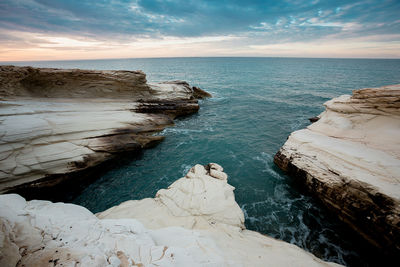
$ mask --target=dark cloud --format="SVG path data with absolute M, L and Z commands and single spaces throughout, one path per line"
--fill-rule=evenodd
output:
M 310 40 L 328 35 L 341 33 L 355 37 L 359 36 L 379 34 L 400 34 L 400 1 L 394 0 L 344 1 L 293 0 L 279 1 L 265 0 L 261 1 L 253 0 L 222 0 L 218 1 L 212 0 L 201 1 L 191 0 L 140 0 L 136 1 L 120 0 L 15 0 L 0 0 L 0 29 L 62 34 L 72 34 L 100 38 L 118 37 L 161 36 L 173 36 L 186 37 L 218 35 L 241 35 L 268 36 L 269 40 L 289 39 L 302 41 Z

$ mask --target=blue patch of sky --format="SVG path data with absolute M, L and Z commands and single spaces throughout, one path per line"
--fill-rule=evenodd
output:
M 1 0 L 0 5 L 0 29 L 29 31 L 36 32 L 79 34 L 85 36 L 95 36 L 99 35 L 108 36 L 171 36 L 186 37 L 218 35 L 244 35 L 256 32 L 275 32 L 279 35 L 279 29 L 286 29 L 285 34 L 292 32 L 296 38 L 315 38 L 334 33 L 339 31 L 345 23 L 354 23 L 359 25 L 350 33 L 355 36 L 362 36 L 366 34 L 400 34 L 400 1 L 392 0 L 381 1 L 377 0 L 365 1 L 312 1 L 290 0 L 283 1 L 231 0 L 212 1 L 174 0 L 165 1 L 155 0 L 138 0 L 134 1 L 122 0 L 98 0 L 94 1 L 84 0 Z M 300 36 L 299 32 L 304 32 L 304 37 Z

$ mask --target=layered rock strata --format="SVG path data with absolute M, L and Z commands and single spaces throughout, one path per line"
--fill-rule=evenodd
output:
M 44 187 L 52 186 L 80 172 L 113 158 L 120 152 L 135 151 L 152 146 L 162 140 L 163 136 L 153 136 L 154 133 L 173 123 L 172 119 L 177 116 L 190 114 L 198 111 L 199 107 L 197 99 L 210 95 L 197 87 L 190 87 L 186 82 L 180 81 L 165 82 L 156 84 L 148 84 L 144 73 L 140 71 L 99 71 L 0 66 L 0 193 L 21 188 Z
M 327 206 L 338 214 L 340 218 L 373 244 L 395 255 L 400 252 L 400 84 L 378 88 L 367 88 L 353 91 L 353 95 L 344 95 L 333 99 L 325 103 L 326 110 L 318 116 L 318 120 L 305 129 L 293 132 L 274 158 L 275 163 L 283 170 L 294 176 L 303 184 Z
M 223 171 L 222 167 L 216 164 L 210 164 L 205 167 L 198 165 L 194 166 L 185 177 L 178 180 L 166 189 L 159 190 L 155 198 L 129 201 L 101 213 L 96 216 L 84 208 L 76 205 L 35 200 L 27 202 L 17 194 L 0 195 L 0 266 L 7 266 L 308 266 L 338 266 L 337 264 L 324 262 L 295 246 L 245 229 L 243 213 L 235 201 L 233 192 L 234 188 L 227 183 L 227 176 Z

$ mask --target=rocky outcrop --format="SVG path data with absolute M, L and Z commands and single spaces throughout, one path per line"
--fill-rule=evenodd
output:
M 148 227 L 155 228 L 174 226 L 179 226 L 190 229 L 208 229 L 210 225 L 214 226 L 223 225 L 227 227 L 236 227 L 239 229 L 244 229 L 244 216 L 242 211 L 235 201 L 233 192 L 234 188 L 227 183 L 227 175 L 223 172 L 223 168 L 217 164 L 211 163 L 205 167 L 201 165 L 196 165 L 189 171 L 185 177 L 178 180 L 169 186 L 168 189 L 162 189 L 158 191 L 155 198 L 127 201 L 96 215 L 100 218 L 134 218 L 138 219 Z M 150 213 L 149 210 L 155 211 Z
M 151 96 L 150 86 L 146 82 L 146 75 L 140 71 L 101 71 L 73 69 L 37 68 L 30 67 L 0 66 L 0 96 L 7 96 L 33 97 L 62 98 L 127 98 L 132 99 L 138 97 L 147 97 Z
M 170 187 L 159 191 L 154 199 L 146 199 L 125 202 L 95 216 L 84 208 L 76 205 L 35 200 L 27 202 L 16 194 L 0 195 L 0 266 L 7 266 L 225 266 L 337 266 L 336 264 L 324 262 L 295 246 L 245 229 L 243 213 L 235 201 L 233 192 L 234 188 L 227 183 L 227 176 L 223 171 L 222 167 L 216 164 L 210 164 L 205 167 L 196 164 L 186 176 L 173 183 Z
M 369 241 L 387 252 L 399 255 L 400 246 L 400 85 L 355 90 L 352 96 L 346 95 L 333 99 L 325 103 L 326 110 L 318 116 L 318 120 L 305 129 L 293 132 L 280 150 L 275 156 L 274 161 L 283 170 L 296 177 L 311 192 L 315 195 L 328 207 L 337 213 L 342 220 L 348 224 Z
M 138 150 L 152 146 L 162 140 L 163 136 L 156 136 L 152 134 L 171 124 L 176 116 L 187 115 L 198 111 L 199 105 L 196 99 L 204 97 L 208 94 L 200 89 L 191 87 L 186 82 L 180 81 L 167 82 L 156 84 L 148 84 L 144 73 L 140 71 L 101 71 L 75 70 L 5 66 L 0 67 L 0 193 L 23 188 L 49 187 L 74 176 L 79 176 L 81 172 L 113 158 L 119 153 Z

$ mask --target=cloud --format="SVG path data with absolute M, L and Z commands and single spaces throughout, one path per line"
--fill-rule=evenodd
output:
M 194 36 L 244 33 L 264 23 L 281 25 L 282 27 L 304 23 L 304 18 L 310 21 L 317 20 L 326 24 L 353 22 L 363 23 L 367 22 L 382 23 L 381 29 L 394 30 L 389 24 L 398 19 L 400 8 L 398 1 L 367 1 L 350 4 L 346 1 L 258 1 L 252 0 L 248 1 L 226 0 L 217 1 L 177 0 L 162 1 L 158 0 L 139 0 L 135 1 L 119 0 L 108 1 L 70 0 L 3 0 L 0 4 L 0 27 L 10 29 L 27 29 L 38 32 L 77 33 L 84 35 L 96 35 L 100 33 L 110 35 L 143 35 Z M 395 25 L 399 31 L 399 25 Z
M 374 36 L 369 38 L 363 37 L 348 39 L 346 43 L 340 40 L 327 38 L 316 42 L 296 42 L 261 45 L 254 45 L 250 46 L 254 54 L 272 56 L 295 57 L 301 56 L 306 57 L 352 58 L 400 58 L 400 53 L 399 49 L 400 45 L 400 41 L 392 41 L 382 42 L 382 36 Z M 400 40 L 400 34 L 394 37 L 399 40 Z M 391 39 L 395 36 L 384 36 L 389 39 Z
M 376 41 L 374 45 L 384 42 L 397 42 L 400 31 L 400 0 L 369 0 L 352 2 L 339 0 L 333 1 L 287 0 L 283 1 L 265 0 L 222 0 L 218 1 L 210 0 L 101 0 L 1 0 L 0 5 L 0 53 L 3 55 L 13 47 L 22 48 L 55 49 L 88 49 L 92 46 L 112 49 L 118 46 L 141 46 L 145 44 L 149 47 L 154 46 L 151 42 L 159 42 L 158 46 L 167 46 L 172 42 L 181 45 L 184 40 L 198 40 L 194 43 L 209 43 L 206 38 L 214 38 L 215 51 L 223 52 L 222 47 L 236 55 L 238 51 L 246 51 L 262 45 L 273 45 L 295 43 L 318 43 L 320 39 L 347 42 L 353 41 L 357 38 L 369 36 L 386 36 L 384 41 Z M 222 43 L 217 49 L 217 42 Z

